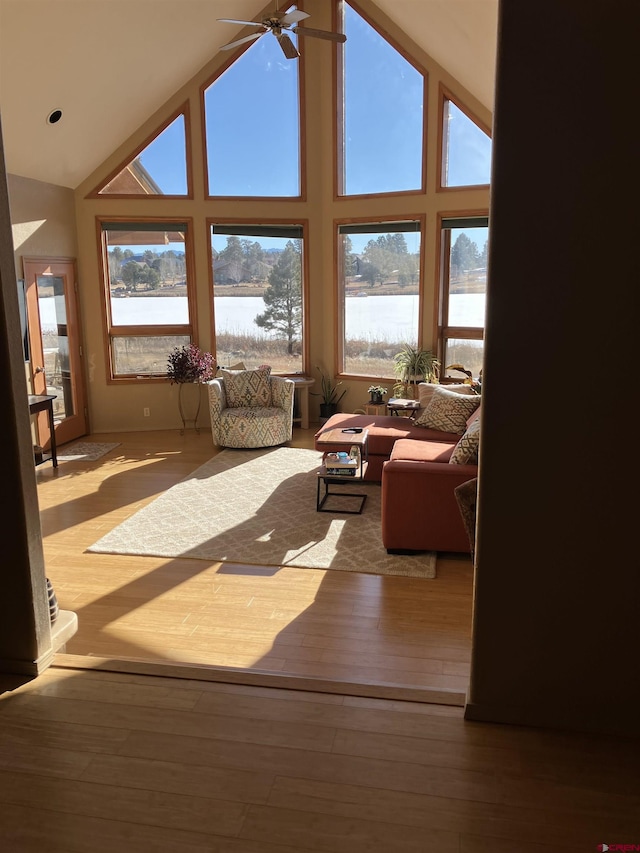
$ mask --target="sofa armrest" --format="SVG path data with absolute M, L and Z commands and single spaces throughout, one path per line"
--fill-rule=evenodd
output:
M 385 549 L 395 549 L 470 552 L 470 544 L 457 503 L 454 490 L 459 485 L 477 476 L 478 468 L 474 465 L 458 465 L 447 463 L 400 460 L 384 462 L 382 477 L 382 538 Z

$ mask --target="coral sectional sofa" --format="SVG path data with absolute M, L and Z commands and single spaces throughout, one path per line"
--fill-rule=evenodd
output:
M 464 526 L 454 491 L 456 487 L 478 476 L 477 460 L 480 420 L 480 399 L 467 385 L 443 386 L 422 384 L 419 388 L 421 408 L 414 419 L 391 416 L 336 414 L 316 433 L 316 438 L 327 429 L 359 427 L 368 429 L 369 468 L 365 479 L 382 483 L 381 527 L 383 544 L 388 551 L 435 551 L 470 552 L 470 542 Z

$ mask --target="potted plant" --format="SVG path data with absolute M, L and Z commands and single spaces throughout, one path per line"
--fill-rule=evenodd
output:
M 394 369 L 398 380 L 394 387 L 394 393 L 398 396 L 416 399 L 416 385 L 420 382 L 438 382 L 439 362 L 430 350 L 426 350 L 409 344 L 404 344 L 401 350 L 394 357 Z
M 321 421 L 327 420 L 332 415 L 336 413 L 340 402 L 348 390 L 344 388 L 340 394 L 337 389 L 343 384 L 341 381 L 336 382 L 323 372 L 320 367 L 317 367 L 321 377 L 321 392 L 310 392 L 315 396 L 319 396 L 323 398 L 320 404 L 320 415 Z
M 180 347 L 175 347 L 170 353 L 168 359 L 167 376 L 172 384 L 195 383 L 201 383 L 205 382 L 213 377 L 215 362 L 214 356 L 208 352 L 202 352 L 194 343 Z
M 194 343 L 180 347 L 175 347 L 170 353 L 168 359 L 167 376 L 172 384 L 177 383 L 179 387 L 178 398 L 178 407 L 182 423 L 181 435 L 189 423 L 192 423 L 196 432 L 198 432 L 197 423 L 201 402 L 200 387 L 192 396 L 196 398 L 191 401 L 190 410 L 186 412 L 183 391 L 184 386 L 189 384 L 198 386 L 212 378 L 214 374 L 216 361 L 214 356 L 210 353 L 201 351 Z
M 370 385 L 368 389 L 368 393 L 370 394 L 370 404 L 381 404 L 383 401 L 383 395 L 387 393 L 387 388 L 380 385 Z

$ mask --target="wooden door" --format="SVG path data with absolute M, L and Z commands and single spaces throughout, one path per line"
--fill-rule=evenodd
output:
M 23 266 L 26 294 L 32 390 L 33 394 L 54 394 L 54 418 L 56 442 L 60 445 L 87 434 L 88 430 L 86 396 L 79 316 L 76 288 L 76 267 L 74 259 L 56 258 L 23 258 Z M 46 415 L 41 415 L 37 424 L 42 446 L 47 447 L 49 443 L 49 428 Z

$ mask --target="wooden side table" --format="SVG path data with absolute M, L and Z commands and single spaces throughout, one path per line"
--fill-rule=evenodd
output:
M 304 375 L 286 376 L 295 383 L 294 393 L 298 396 L 300 416 L 294 418 L 294 423 L 298 422 L 301 428 L 305 429 L 309 429 L 309 388 L 315 383 L 315 379 Z
M 414 418 L 418 409 L 420 408 L 420 404 L 418 400 L 401 398 L 390 398 L 386 405 L 390 414 L 398 416 L 401 412 L 404 417 Z
M 384 402 L 380 403 L 372 403 L 369 401 L 366 402 L 362 408 L 363 408 L 365 414 L 370 415 L 382 415 L 386 414 L 387 405 Z
M 29 410 L 30 414 L 36 414 L 43 411 L 47 411 L 50 434 L 50 450 L 49 455 L 43 456 L 41 460 L 34 462 L 37 465 L 50 460 L 54 468 L 58 467 L 53 406 L 53 401 L 57 395 L 28 395 Z
M 323 449 L 323 461 L 317 472 L 317 482 L 316 511 L 351 514 L 361 514 L 367 498 L 367 493 L 340 492 L 330 491 L 330 484 L 339 485 L 347 485 L 364 481 L 368 464 L 368 433 L 366 429 L 359 433 L 350 433 L 341 429 L 331 429 L 323 432 L 317 440 L 318 447 Z M 326 462 L 327 453 L 339 449 L 355 446 L 359 448 L 360 456 L 355 476 L 332 473 L 328 473 Z M 354 503 L 349 499 L 356 498 L 356 509 L 325 508 L 325 504 L 330 497 L 341 497 L 343 504 Z M 320 480 L 324 483 L 324 495 L 321 496 Z

